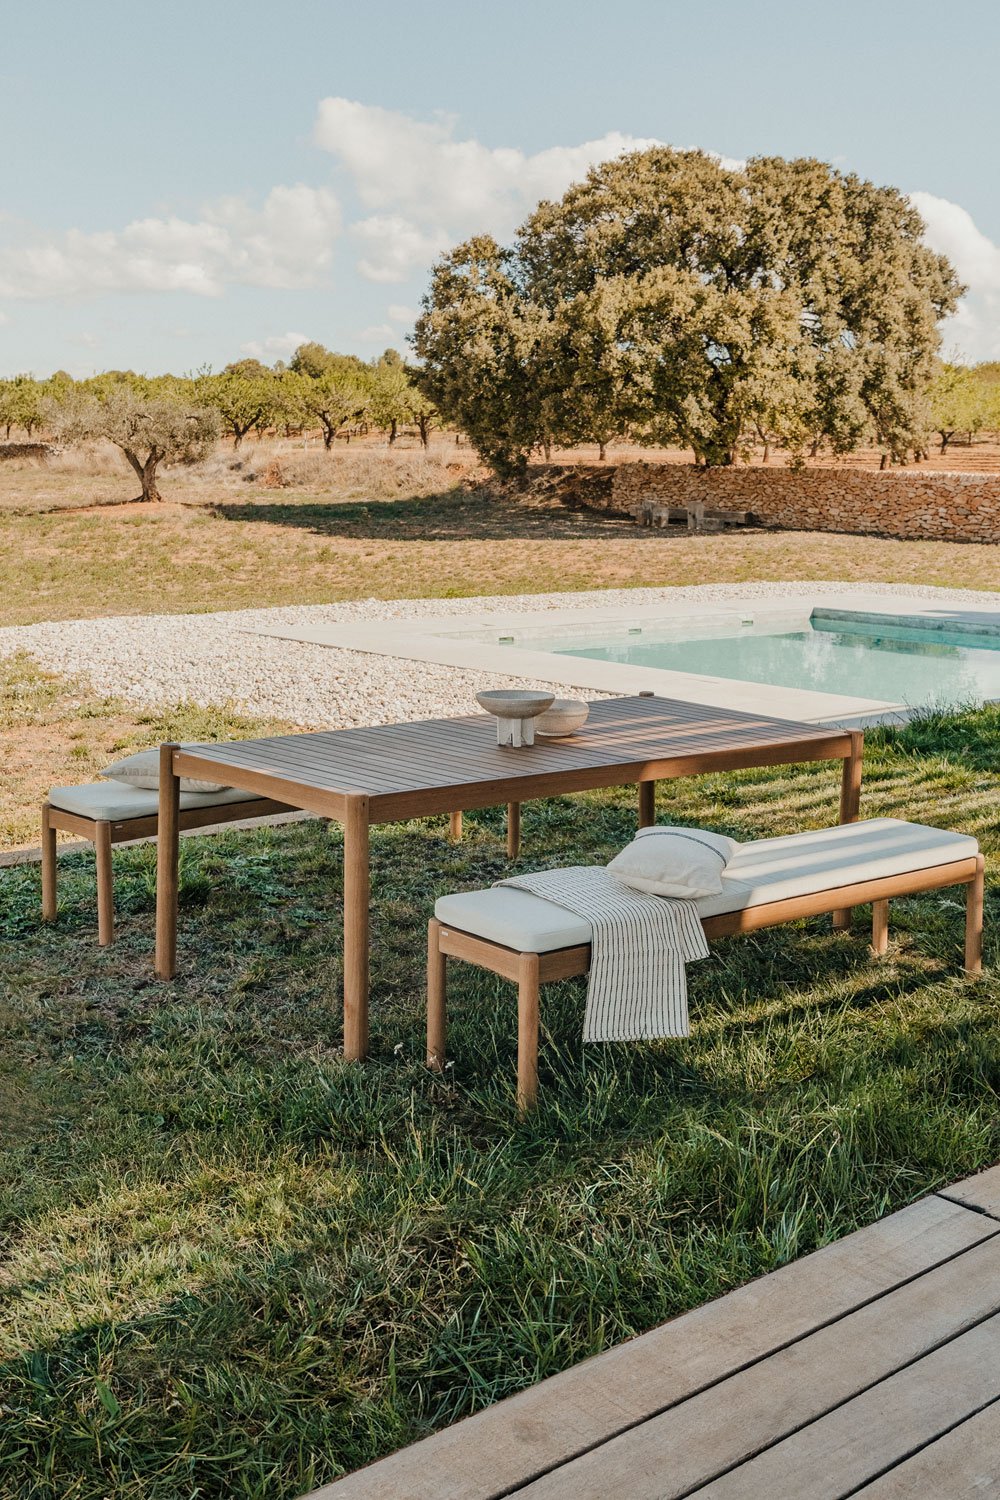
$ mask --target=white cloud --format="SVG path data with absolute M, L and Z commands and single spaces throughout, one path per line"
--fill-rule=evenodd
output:
M 1000 248 L 980 230 L 967 210 L 950 201 L 925 192 L 911 194 L 911 200 L 925 221 L 927 243 L 936 251 L 948 257 L 968 291 L 954 316 L 946 321 L 943 331 L 945 353 L 974 361 L 1000 358 Z
M 360 343 L 381 343 L 394 337 L 396 333 L 389 323 L 382 323 L 368 326 L 357 332 L 355 336 Z
M 629 151 L 645 148 L 658 142 L 615 132 L 577 146 L 556 146 L 531 154 L 509 147 L 490 148 L 473 139 L 455 139 L 456 119 L 445 115 L 429 122 L 416 120 L 401 113 L 340 98 L 326 98 L 320 103 L 314 134 L 315 142 L 333 155 L 350 176 L 361 203 L 376 212 L 351 227 L 366 248 L 357 268 L 371 281 L 398 282 L 427 267 L 439 252 L 471 233 L 486 232 L 505 239 L 541 198 L 558 197 L 591 166 Z
M 223 198 L 205 206 L 201 220 L 153 217 L 133 221 L 120 230 L 89 232 L 71 229 L 57 239 L 0 247 L 0 295 L 19 298 L 73 296 L 112 291 L 184 291 L 218 297 L 230 283 L 292 289 L 316 284 L 330 267 L 333 241 L 341 230 L 339 203 L 329 190 L 299 185 L 274 187 L 260 208 L 254 208 L 240 197 Z
M 244 356 L 257 359 L 266 363 L 281 359 L 286 359 L 291 355 L 304 343 L 309 341 L 306 333 L 288 332 L 283 334 L 271 335 L 261 340 L 251 340 L 240 345 L 240 351 Z
M 454 237 L 443 229 L 426 230 L 400 215 L 376 215 L 352 224 L 350 234 L 362 243 L 364 252 L 357 264 L 362 275 L 373 282 L 395 283 L 407 280 L 415 270 L 422 269 L 451 244 Z
M 405 325 L 414 324 L 419 316 L 419 309 L 401 304 L 390 304 L 387 309 L 387 317 L 392 322 Z

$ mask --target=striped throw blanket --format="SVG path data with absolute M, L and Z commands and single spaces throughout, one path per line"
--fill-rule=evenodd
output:
M 710 954 L 694 901 L 658 897 L 632 890 L 610 875 L 604 867 L 568 867 L 508 878 L 498 883 L 524 889 L 588 921 L 592 929 L 592 949 L 584 1027 L 584 1041 L 643 1040 L 689 1034 L 685 964 Z

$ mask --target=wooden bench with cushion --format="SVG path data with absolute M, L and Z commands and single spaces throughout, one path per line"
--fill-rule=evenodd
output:
M 114 844 L 156 836 L 158 823 L 158 792 L 106 780 L 97 783 L 53 788 L 42 810 L 42 916 L 48 922 L 57 916 L 57 830 L 74 834 L 95 844 L 97 874 L 98 940 L 103 947 L 112 943 L 114 936 L 114 906 L 111 850 Z M 181 794 L 179 825 L 182 830 L 201 828 L 223 823 L 261 818 L 296 810 L 284 804 L 250 793 L 229 788 L 214 793 L 188 792 Z
M 981 970 L 984 864 L 975 838 L 923 825 L 885 818 L 742 844 L 725 870 L 722 894 L 700 898 L 696 904 L 708 940 L 821 914 L 846 911 L 856 904 L 872 903 L 872 945 L 876 955 L 885 953 L 888 943 L 888 900 L 961 883 L 967 886 L 964 968 L 971 975 Z M 518 984 L 518 1106 L 523 1110 L 536 1100 L 540 983 L 585 974 L 590 966 L 590 924 L 551 902 L 519 888 L 500 886 L 440 897 L 429 925 L 427 1062 L 432 1069 L 443 1069 L 446 1058 L 446 959 L 463 959 L 514 981 Z

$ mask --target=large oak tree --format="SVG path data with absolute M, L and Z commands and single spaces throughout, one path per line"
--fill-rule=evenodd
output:
M 705 466 L 734 462 L 748 433 L 796 450 L 821 442 L 845 452 L 867 437 L 893 459 L 922 444 L 941 317 L 954 310 L 962 289 L 950 264 L 925 245 L 921 218 L 903 195 L 811 160 L 755 159 L 736 170 L 701 152 L 656 148 L 603 163 L 556 202 L 542 202 L 507 249 L 482 236 L 458 247 L 436 265 L 415 334 L 424 388 L 446 419 L 463 426 L 485 459 L 504 474 L 522 471 L 533 445 L 608 439 L 626 431 L 634 441 L 686 445 Z

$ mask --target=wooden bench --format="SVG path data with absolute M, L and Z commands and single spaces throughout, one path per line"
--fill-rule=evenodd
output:
M 721 895 L 702 898 L 696 904 L 708 940 L 759 929 L 810 916 L 845 911 L 858 904 L 872 903 L 872 949 L 879 956 L 888 946 L 888 900 L 961 883 L 967 886 L 964 968 L 969 975 L 981 972 L 984 864 L 975 838 L 894 819 L 877 819 L 741 845 L 726 870 Z M 446 1060 L 447 959 L 461 959 L 515 981 L 518 987 L 518 1106 L 523 1112 L 536 1100 L 540 984 L 587 973 L 590 962 L 590 924 L 557 905 L 518 888 L 499 886 L 440 897 L 429 925 L 427 1064 L 440 1071 Z
M 106 780 L 95 784 L 53 788 L 42 808 L 41 836 L 42 919 L 53 922 L 57 915 L 57 830 L 74 834 L 94 844 L 97 879 L 98 941 L 102 947 L 114 942 L 113 876 L 111 851 L 114 844 L 156 837 L 158 826 L 158 793 Z M 249 821 L 296 810 L 291 806 L 250 793 L 229 789 L 218 793 L 182 793 L 180 800 L 179 828 L 184 831 L 237 821 Z

